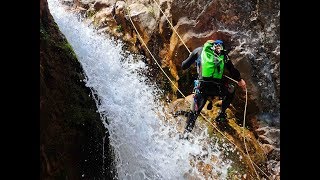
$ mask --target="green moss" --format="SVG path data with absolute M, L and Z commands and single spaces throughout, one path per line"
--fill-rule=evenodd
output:
M 244 173 L 245 174 L 242 169 L 238 166 L 236 165 L 231 166 L 229 169 L 228 167 L 227 174 L 227 179 L 239 179 L 239 175 L 240 176 L 242 177 Z
M 148 9 L 148 13 L 154 17 L 156 17 L 154 9 L 152 6 L 149 6 Z
M 123 27 L 121 25 L 117 25 L 116 30 L 118 33 L 122 32 L 123 31 Z
M 89 18 L 93 17 L 97 12 L 98 11 L 92 10 L 88 10 L 86 13 L 86 17 Z
M 96 119 L 100 119 L 99 115 L 95 110 L 95 103 L 91 102 L 93 101 L 89 95 L 90 94 L 90 90 L 85 87 L 84 83 L 79 81 L 83 79 L 83 75 L 81 73 L 77 72 L 72 72 L 71 74 L 71 78 L 76 82 L 77 80 L 79 83 L 66 82 L 65 86 L 68 87 L 66 103 L 66 120 L 69 125 L 74 126 L 83 125 L 93 121 Z
M 72 47 L 67 41 L 64 41 L 58 44 L 56 44 L 56 46 L 62 49 L 63 49 L 63 51 L 67 54 L 73 56 L 70 58 L 74 58 L 72 59 L 77 60 L 77 57 Z
M 98 28 L 99 26 L 99 20 L 95 18 L 93 21 L 93 23 L 92 23 L 95 28 Z
M 55 37 L 50 35 L 50 32 L 53 31 L 58 31 L 59 29 L 56 23 L 50 23 L 54 26 L 50 28 L 52 29 L 46 28 L 40 21 L 40 41 L 48 46 L 61 48 L 64 53 L 71 56 L 74 60 L 77 60 L 77 57 L 72 47 L 68 42 L 67 40 L 63 38 L 62 40 L 58 41 Z
M 80 106 L 76 104 L 72 104 L 68 106 L 66 120 L 69 126 L 77 126 L 86 125 L 89 121 L 93 121 L 95 118 L 99 118 L 98 115 L 99 114 L 96 114 L 94 110 L 89 108 Z
M 46 30 L 42 24 L 41 22 L 40 24 L 40 40 L 48 40 L 49 39 L 49 35 Z

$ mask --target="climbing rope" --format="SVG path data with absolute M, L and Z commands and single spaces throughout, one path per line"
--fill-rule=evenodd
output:
M 156 63 L 157 65 L 167 78 L 173 85 L 181 95 L 185 98 L 187 97 L 179 90 L 179 89 L 170 78 L 163 69 L 160 65 L 147 46 L 140 35 L 140 34 L 137 29 L 132 20 L 130 14 L 130 9 L 127 5 L 126 8 L 127 6 L 128 15 L 129 19 L 137 34 L 140 40 L 146 48 L 150 55 Z M 247 89 L 245 89 L 246 93 L 246 99 L 244 117 L 243 130 L 243 134 L 245 146 L 247 154 L 246 154 L 248 157 L 254 170 L 256 175 L 257 175 L 258 179 L 260 179 L 258 174 L 255 168 L 255 166 L 267 177 L 269 178 L 268 175 L 259 168 L 251 159 L 246 146 L 244 133 L 245 123 L 246 110 L 247 102 Z M 209 120 L 201 113 L 200 113 L 203 118 L 210 124 L 221 134 L 232 144 L 242 153 L 245 154 L 242 150 L 225 135 Z M 175 31 L 177 35 L 180 39 L 181 41 L 189 52 L 190 54 L 191 52 L 185 44 L 184 42 L 175 29 L 167 17 L 161 9 L 158 3 L 154 1 L 158 6 L 160 10 L 164 15 L 174 31 Z M 225 75 L 223 75 L 227 78 L 237 83 L 239 82 L 235 80 Z M 185 101 L 189 103 L 191 102 Z
M 246 97 L 245 100 L 244 114 L 243 127 L 243 137 L 245 149 L 247 154 L 249 155 L 249 154 L 246 143 L 245 133 L 244 128 L 245 130 L 245 119 L 246 115 L 247 99 L 247 88 L 245 88 Z M 251 158 L 249 158 L 251 165 L 252 165 L 255 172 L 258 178 L 259 178 L 259 175 L 257 173 L 253 164 L 253 160 L 252 162 Z

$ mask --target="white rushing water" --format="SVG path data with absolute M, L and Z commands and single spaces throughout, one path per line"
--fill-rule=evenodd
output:
M 231 162 L 222 160 L 220 157 L 222 153 L 218 150 L 217 143 L 208 143 L 204 140 L 208 135 L 204 133 L 192 142 L 185 140 L 179 140 L 174 126 L 165 123 L 169 116 L 165 116 L 164 108 L 158 100 L 158 94 L 162 92 L 155 86 L 147 82 L 147 78 L 138 72 L 146 71 L 148 67 L 144 64 L 142 60 L 135 60 L 132 55 L 123 52 L 122 42 L 109 39 L 102 35 L 97 34 L 96 31 L 85 23 L 80 21 L 77 15 L 73 14 L 60 5 L 57 0 L 49 0 L 48 2 L 50 11 L 59 27 L 73 48 L 82 66 L 87 77 L 85 81 L 87 86 L 97 95 L 96 99 L 98 109 L 103 121 L 106 117 L 108 123 L 104 123 L 110 134 L 110 143 L 114 150 L 116 158 L 115 159 L 116 168 L 119 179 L 187 179 L 191 176 L 197 177 L 201 177 L 201 173 L 194 167 L 190 166 L 190 160 L 195 159 L 192 157 L 203 157 L 201 160 L 205 163 L 211 164 L 213 168 L 211 173 L 220 179 L 225 179 L 227 175 L 227 171 L 230 166 Z M 218 158 L 213 165 L 210 159 L 212 155 Z

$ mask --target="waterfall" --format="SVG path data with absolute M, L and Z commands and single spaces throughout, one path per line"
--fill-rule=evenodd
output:
M 210 142 L 205 129 L 202 134 L 193 139 L 193 141 L 179 140 L 177 130 L 174 124 L 167 123 L 169 117 L 165 107 L 159 99 L 159 94 L 163 93 L 156 85 L 151 83 L 141 72 L 148 71 L 148 66 L 142 61 L 142 57 L 136 56 L 124 50 L 122 42 L 98 33 L 95 29 L 80 19 L 78 15 L 66 10 L 57 0 L 48 0 L 49 9 L 62 33 L 64 34 L 74 50 L 86 76 L 85 83 L 92 91 L 96 100 L 98 111 L 105 126 L 109 132 L 110 143 L 115 153 L 115 161 L 117 173 L 119 179 L 162 179 L 168 180 L 173 179 L 186 179 L 191 176 L 201 178 L 201 172 L 194 166 L 190 162 L 191 160 L 204 162 L 212 166 L 211 174 L 215 174 L 217 178 L 226 179 L 228 170 L 232 163 L 230 160 L 226 160 L 222 158 L 223 154 L 217 142 Z M 213 156 L 218 157 L 214 162 L 209 159 Z M 197 159 L 193 157 L 202 157 Z

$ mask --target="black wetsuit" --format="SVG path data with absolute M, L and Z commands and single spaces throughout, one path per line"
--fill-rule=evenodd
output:
M 198 47 L 191 53 L 187 59 L 182 62 L 182 69 L 184 70 L 190 67 L 194 63 L 196 63 L 198 74 L 198 79 L 199 83 L 195 90 L 194 101 L 192 104 L 191 111 L 188 115 L 187 124 L 185 128 L 186 131 L 191 132 L 195 124 L 197 118 L 205 104 L 208 98 L 209 97 L 218 96 L 222 98 L 221 112 L 225 112 L 225 111 L 229 106 L 234 97 L 235 92 L 233 84 L 228 82 L 224 76 L 222 79 L 208 78 L 202 77 L 201 72 L 201 57 L 202 47 Z M 241 80 L 241 76 L 238 70 L 234 66 L 225 51 L 220 52 L 224 53 L 224 57 L 225 67 L 229 72 L 232 79 L 239 81 Z

